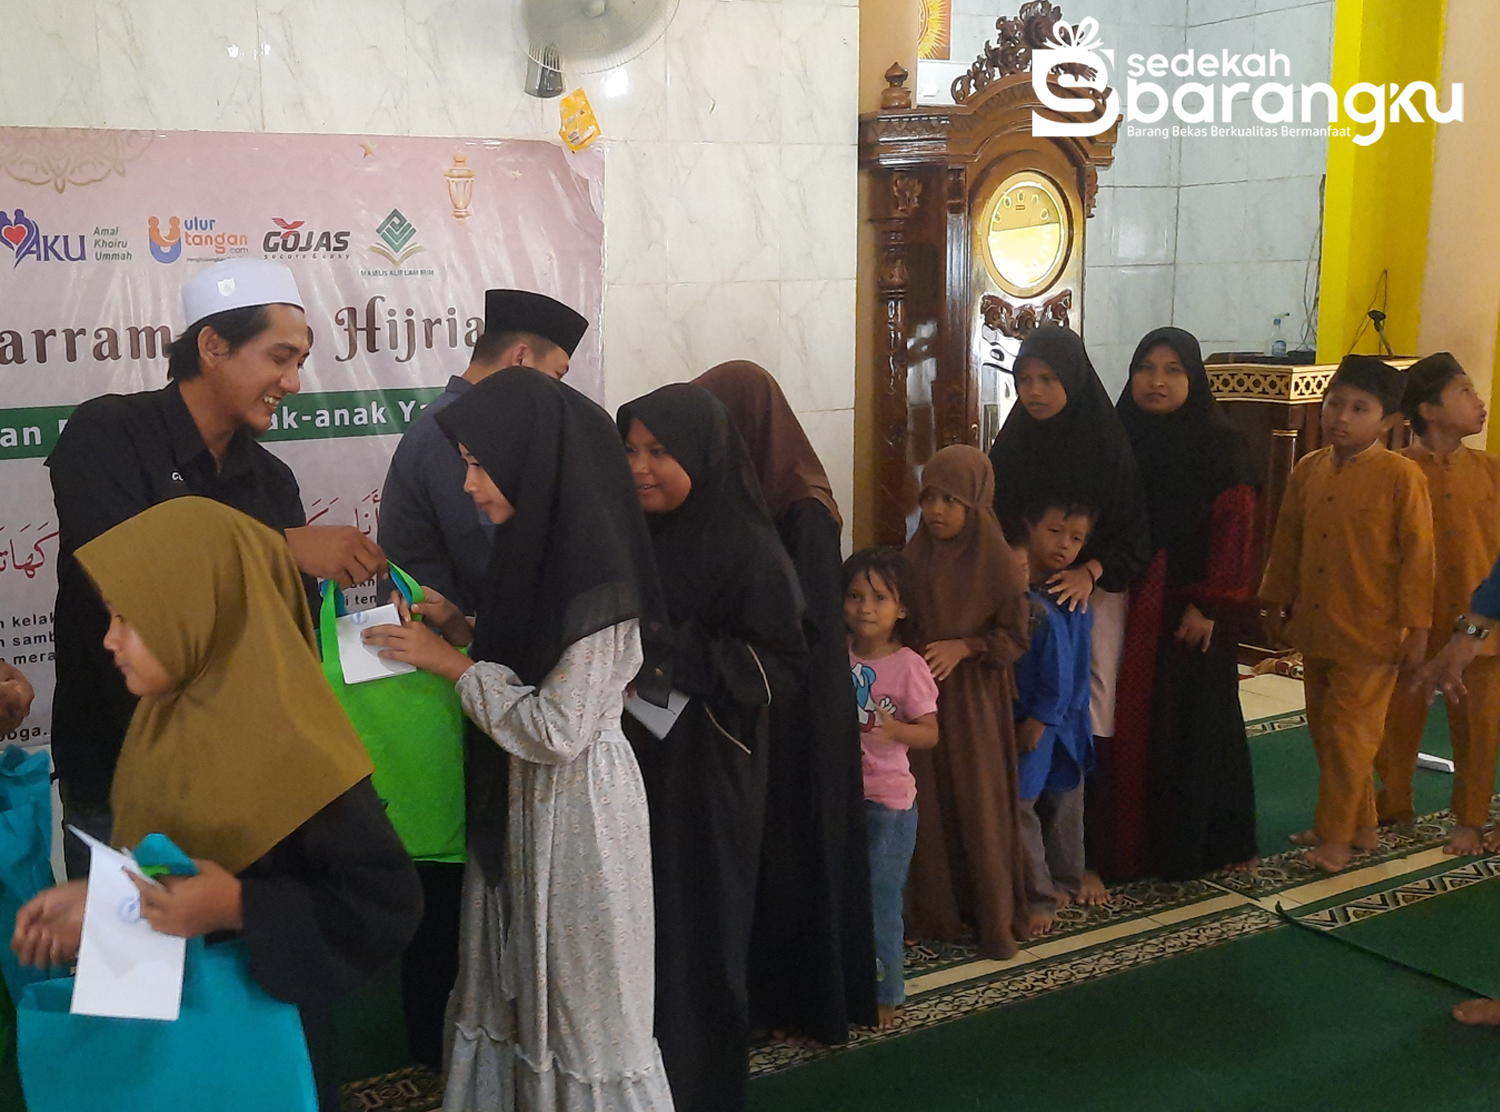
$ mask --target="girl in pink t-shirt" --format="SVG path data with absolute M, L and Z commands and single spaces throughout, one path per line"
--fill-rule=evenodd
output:
M 906 644 L 920 642 L 903 599 L 911 597 L 911 568 L 896 548 L 876 547 L 858 551 L 843 564 L 844 610 L 849 633 L 850 661 L 860 722 L 864 789 L 869 842 L 873 915 L 877 962 L 877 998 L 880 1028 L 894 1026 L 904 1001 L 903 897 L 917 831 L 916 783 L 909 766 L 908 748 L 930 748 L 938 744 L 937 687 L 926 661 Z

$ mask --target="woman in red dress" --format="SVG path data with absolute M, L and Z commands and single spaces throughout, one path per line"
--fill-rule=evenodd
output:
M 1111 872 L 1122 878 L 1150 873 L 1180 881 L 1224 868 L 1250 868 L 1256 857 L 1254 785 L 1238 690 L 1236 639 L 1223 621 L 1233 606 L 1252 600 L 1257 585 L 1255 480 L 1247 444 L 1214 401 L 1195 336 L 1178 328 L 1160 328 L 1144 336 L 1132 359 L 1130 380 L 1116 405 L 1141 472 L 1147 502 L 1152 559 L 1131 587 L 1124 654 L 1117 696 L 1112 813 L 1115 827 L 1107 841 L 1116 850 Z

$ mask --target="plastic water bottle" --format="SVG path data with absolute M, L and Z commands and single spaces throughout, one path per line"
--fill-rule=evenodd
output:
M 1285 357 L 1288 347 L 1288 343 L 1283 330 L 1283 316 L 1279 315 L 1273 318 L 1273 331 L 1271 339 L 1267 346 L 1265 354 L 1274 357 Z

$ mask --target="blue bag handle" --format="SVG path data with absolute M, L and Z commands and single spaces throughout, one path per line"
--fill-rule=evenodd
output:
M 132 855 L 143 874 L 152 879 L 162 875 L 197 876 L 199 871 L 190 857 L 167 836 L 160 833 L 149 833 L 138 844 Z

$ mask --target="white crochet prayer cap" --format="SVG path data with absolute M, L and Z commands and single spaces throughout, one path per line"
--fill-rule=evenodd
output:
M 305 308 L 292 271 L 285 265 L 267 260 L 233 259 L 214 264 L 193 277 L 182 289 L 185 320 L 188 327 L 214 314 L 238 308 L 281 303 Z

